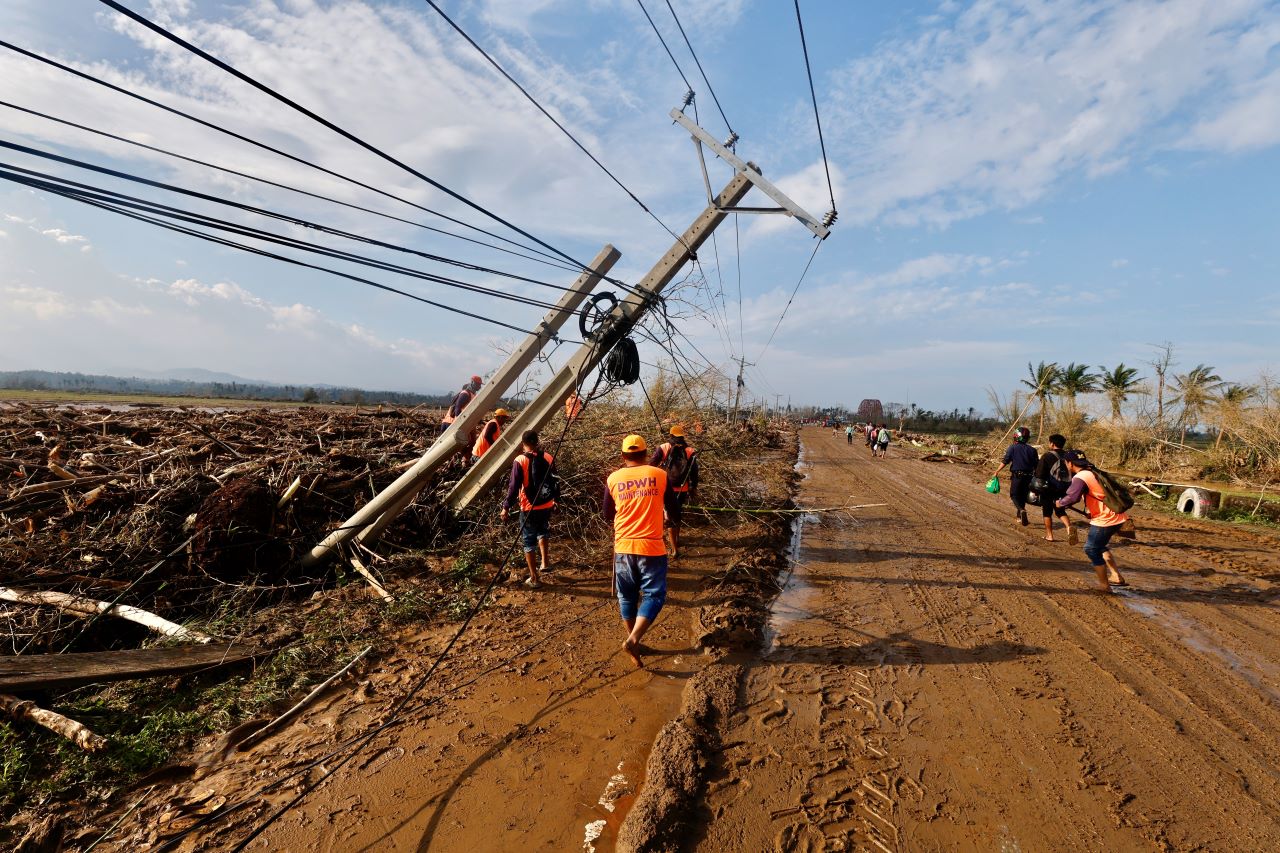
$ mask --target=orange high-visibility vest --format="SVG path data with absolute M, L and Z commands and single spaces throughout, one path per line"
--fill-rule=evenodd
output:
M 483 456 L 487 451 L 497 440 L 501 433 L 501 425 L 496 419 L 488 422 L 481 431 L 474 444 L 472 450 L 472 455 L 477 459 Z M 487 437 L 491 426 L 493 427 L 493 434 L 492 438 Z
M 537 505 L 533 505 L 526 494 L 530 486 L 530 477 L 531 465 L 529 457 L 526 453 L 521 453 L 516 460 L 522 471 L 523 485 L 518 495 L 520 509 L 524 512 L 551 508 L 555 506 L 554 500 Z M 548 471 L 554 463 L 554 459 L 551 454 L 543 452 L 542 456 L 548 464 Z
M 455 421 L 456 417 L 453 412 L 453 401 L 450 405 L 442 419 L 441 423 L 445 425 L 450 425 Z M 466 394 L 466 400 L 459 409 L 459 414 L 471 401 L 474 397 L 473 393 L 467 389 L 462 389 L 459 393 L 459 395 L 455 395 L 455 402 L 457 397 Z
M 673 446 L 670 442 L 666 442 L 660 445 L 661 457 L 662 463 L 665 465 Z M 672 486 L 672 491 L 681 493 L 689 491 L 689 469 L 687 468 L 684 484 Z M 691 466 L 692 459 L 696 452 L 693 447 L 685 446 L 687 464 Z

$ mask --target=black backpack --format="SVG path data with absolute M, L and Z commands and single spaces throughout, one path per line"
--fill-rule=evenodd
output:
M 528 480 L 522 487 L 522 491 L 531 505 L 538 506 L 558 499 L 560 495 L 558 481 L 552 465 L 548 463 L 542 452 L 524 454 L 529 461 L 528 472 Z M 530 494 L 531 489 L 535 490 L 537 494 Z
M 1065 490 L 1070 481 L 1072 476 L 1068 470 L 1062 457 L 1062 452 L 1055 450 L 1050 450 L 1046 455 L 1053 454 L 1054 460 L 1048 471 L 1050 479 Z
M 672 444 L 662 462 L 661 467 L 667 471 L 669 488 L 678 488 L 684 486 L 691 474 L 692 464 L 692 458 L 696 456 L 696 452 L 690 454 L 686 445 L 678 445 Z
M 1134 506 L 1134 500 L 1129 490 L 1110 474 L 1096 467 L 1090 469 L 1097 479 L 1104 493 L 1104 504 L 1112 511 L 1118 513 L 1125 513 Z

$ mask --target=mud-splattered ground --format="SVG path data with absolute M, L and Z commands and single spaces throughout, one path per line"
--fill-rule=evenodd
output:
M 358 754 L 251 843 L 249 851 L 377 851 L 614 850 L 620 826 L 644 781 L 647 760 L 659 730 L 681 712 L 684 687 L 716 657 L 701 648 L 752 634 L 734 601 L 757 579 L 774 584 L 787 538 L 786 523 L 767 517 L 731 514 L 689 519 L 680 557 L 670 568 L 668 604 L 646 639 L 645 669 L 637 671 L 620 651 L 625 634 L 611 590 L 609 542 L 595 542 L 590 553 L 552 549 L 557 569 L 538 591 L 503 583 L 399 725 L 378 733 Z M 305 770 L 333 748 L 385 721 L 396 702 L 421 676 L 458 626 L 449 624 L 424 632 L 406 631 L 393 652 L 334 689 L 285 730 L 243 753 L 227 742 L 208 744 L 173 774 L 143 781 L 135 791 L 121 792 L 114 810 L 98 816 L 92 837 L 120 819 L 120 826 L 99 850 L 153 850 L 203 818 L 251 801 L 180 840 L 176 850 L 229 851 L 338 759 Z M 778 448 L 750 461 L 759 474 L 766 466 L 772 477 L 745 500 L 777 507 L 789 499 L 794 450 Z M 686 802 L 654 813 L 663 825 L 633 820 L 640 838 L 681 824 L 690 811 Z M 700 794 L 704 763 L 695 748 L 687 767 L 661 766 L 663 775 L 686 775 Z M 710 680 L 727 711 L 737 685 Z M 126 814 L 126 808 L 141 797 L 139 808 Z M 757 623 L 764 617 L 755 595 Z
M 1139 512 L 1140 542 L 1115 550 L 1131 588 L 1111 597 L 1098 594 L 1079 546 L 1043 541 L 1038 516 L 1028 528 L 1014 525 L 1008 498 L 982 492 L 983 473 L 973 468 L 925 463 L 892 450 L 887 460 L 872 460 L 864 448 L 812 427 L 801 432 L 808 466 L 798 501 L 804 506 L 886 502 L 890 507 L 857 513 L 856 521 L 828 515 L 804 528 L 798 567 L 774 609 L 772 642 L 748 662 L 737 711 L 727 719 L 696 846 L 697 851 L 936 850 L 1275 850 L 1280 844 L 1280 553 L 1273 535 Z

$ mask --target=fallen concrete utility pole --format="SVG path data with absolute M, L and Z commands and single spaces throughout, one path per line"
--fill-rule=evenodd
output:
M 495 479 L 508 470 L 517 451 L 523 431 L 541 429 L 563 405 L 570 393 L 577 390 L 618 341 L 632 329 L 682 267 L 696 256 L 697 250 L 727 215 L 726 209 L 736 205 L 754 185 L 747 175 L 738 172 L 629 295 L 615 307 L 593 341 L 585 342 L 580 349 L 504 431 L 498 440 L 452 489 L 445 499 L 446 506 L 456 513 L 466 509 Z M 547 441 L 547 449 L 553 449 L 553 442 Z
M 471 431 L 498 402 L 528 365 L 532 363 L 545 344 L 554 338 L 559 329 L 621 256 L 612 245 L 606 245 L 591 263 L 590 270 L 580 275 L 564 294 L 558 304 L 544 318 L 540 326 L 510 356 L 450 427 L 441 434 L 421 459 L 366 504 L 302 558 L 303 566 L 313 565 L 333 555 L 335 549 L 358 534 L 368 531 L 364 539 L 371 540 L 393 520 L 426 485 L 437 470 L 454 455 L 466 447 Z

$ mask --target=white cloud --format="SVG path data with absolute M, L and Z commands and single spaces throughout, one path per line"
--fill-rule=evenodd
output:
M 1119 258 L 1111 260 L 1111 267 L 1114 269 L 1118 269 L 1123 268 L 1129 265 L 1130 261 L 1125 258 Z
M 1264 77 L 1276 60 L 1270 52 L 1280 41 L 1280 7 L 1255 0 L 1179 0 L 1131 2 L 1108 0 L 1068 3 L 983 0 L 915 35 L 884 43 L 872 55 L 852 61 L 834 75 L 830 137 L 847 175 L 846 219 L 864 223 L 880 219 L 896 225 L 940 225 L 995 209 L 1013 209 L 1036 201 L 1073 172 L 1093 179 L 1123 169 L 1137 156 L 1175 143 L 1187 118 L 1218 111 L 1222 99 L 1230 103 L 1192 135 L 1202 144 L 1223 147 L 1269 144 L 1280 130 L 1276 72 Z
M 74 305 L 64 294 L 43 287 L 28 285 L 12 285 L 0 288 L 0 305 L 5 307 L 5 312 L 13 316 L 26 314 L 38 321 L 48 321 L 63 317 L 71 313 Z

